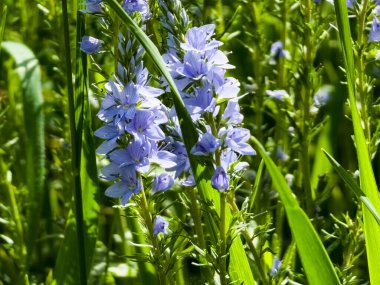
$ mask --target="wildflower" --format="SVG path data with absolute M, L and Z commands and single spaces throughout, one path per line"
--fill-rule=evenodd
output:
M 267 90 L 266 93 L 268 95 L 271 97 L 281 101 L 285 101 L 285 99 L 290 98 L 289 94 L 284 90 Z
M 238 124 L 242 122 L 243 120 L 243 116 L 240 112 L 240 108 L 237 100 L 229 100 L 222 116 L 223 121 L 228 119 L 227 123 L 236 124 Z
M 199 139 L 197 143 L 193 146 L 191 150 L 191 154 L 203 156 L 206 156 L 210 154 L 213 154 L 220 145 L 220 140 L 214 137 L 210 132 L 205 132 L 207 133 L 202 134 Z
M 91 54 L 99 52 L 103 43 L 104 42 L 96 38 L 89 36 L 83 36 L 80 46 L 81 50 L 87 54 Z
M 347 8 L 352 9 L 354 8 L 355 0 L 346 0 L 346 4 Z
M 86 0 L 85 4 L 86 8 L 87 9 L 82 12 L 91 13 L 100 13 L 102 12 L 102 8 L 101 5 L 103 1 L 101 0 Z
M 160 233 L 163 233 L 165 235 L 169 234 L 167 232 L 169 224 L 162 216 L 158 215 L 157 214 L 156 219 L 154 225 L 154 235 L 156 235 Z
M 135 168 L 132 166 L 126 166 L 121 169 L 121 181 L 116 183 L 112 185 L 106 189 L 105 195 L 114 198 L 121 198 L 121 204 L 124 205 L 128 202 L 133 194 L 138 194 L 141 188 L 140 180 L 137 178 Z
M 278 42 L 274 42 L 271 46 L 270 55 L 270 62 L 268 62 L 272 65 L 276 64 L 277 60 L 284 57 L 287 58 L 291 57 L 290 56 L 288 51 L 283 49 L 283 43 L 280 41 L 276 41 Z
M 225 137 L 225 142 L 227 146 L 238 153 L 245 155 L 255 155 L 256 153 L 254 149 L 247 143 L 245 143 L 249 140 L 250 136 L 250 133 L 248 129 L 242 128 L 234 128 L 230 126 L 228 129 L 223 129 L 219 132 L 219 136 L 221 136 Z
M 368 41 L 371 42 L 379 42 L 380 40 L 380 23 L 377 18 L 377 16 L 374 16 L 372 26 L 369 35 Z
M 162 173 L 154 178 L 152 188 L 152 192 L 164 191 L 168 190 L 173 186 L 174 182 L 174 180 L 172 176 L 166 173 Z
M 272 268 L 270 272 L 270 276 L 273 277 L 277 275 L 282 264 L 282 261 L 280 260 L 276 257 L 274 259 Z
M 140 13 L 142 18 L 147 21 L 150 17 L 149 6 L 146 0 L 124 0 L 123 4 L 122 5 L 123 9 L 130 15 L 131 15 L 136 12 Z
M 210 41 L 211 38 L 214 33 L 215 25 L 211 24 L 198 27 L 194 27 L 188 30 L 185 36 L 186 41 L 179 46 L 186 51 L 194 51 L 200 53 L 204 52 L 209 50 L 218 48 L 222 43 L 218 41 L 214 40 Z
M 224 191 L 228 190 L 229 186 L 229 174 L 228 176 L 224 168 L 220 166 L 218 166 L 215 171 L 211 179 L 211 183 L 213 188 L 219 191 Z
M 126 127 L 126 131 L 133 135 L 134 135 L 135 139 L 140 140 L 145 136 L 150 139 L 155 140 L 162 140 L 166 137 L 158 125 L 154 124 L 155 117 L 154 113 L 149 110 L 137 110 L 135 115 L 133 119 Z

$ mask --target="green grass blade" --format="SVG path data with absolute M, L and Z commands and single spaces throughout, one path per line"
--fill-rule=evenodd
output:
M 0 9 L 2 9 L 0 16 L 0 45 L 3 40 L 4 33 L 5 29 L 6 20 L 7 16 L 7 6 L 5 5 L 0 5 Z M 1 53 L 1 48 L 0 50 L 0 55 Z
M 259 167 L 256 174 L 256 178 L 253 187 L 252 192 L 249 199 L 249 212 L 252 213 L 254 208 L 257 196 L 258 193 L 262 183 L 263 174 L 264 166 L 265 164 L 263 160 L 261 160 Z
M 87 55 L 83 54 L 77 47 L 76 62 L 75 97 L 73 101 L 74 105 L 75 114 L 70 114 L 71 118 L 75 117 L 75 136 L 73 139 L 77 151 L 72 155 L 80 155 L 75 158 L 76 163 L 74 166 L 78 172 L 75 178 L 76 195 L 75 199 L 76 207 L 76 211 L 82 210 L 82 217 L 74 216 L 72 211 L 69 216 L 65 231 L 65 237 L 58 256 L 55 268 L 55 277 L 58 284 L 78 284 L 78 280 L 82 280 L 85 285 L 90 270 L 95 251 L 95 247 L 97 238 L 99 207 L 97 202 L 98 184 L 95 149 L 91 124 L 91 115 L 88 97 L 87 68 Z M 77 18 L 77 37 L 76 42 L 79 42 L 84 32 L 84 17 L 80 12 Z M 83 260 L 72 256 L 83 255 Z M 77 229 L 82 227 L 81 235 Z M 83 239 L 79 243 L 78 239 Z
M 187 111 L 176 86 L 170 74 L 166 68 L 166 65 L 158 49 L 149 38 L 136 24 L 127 14 L 116 0 L 106 0 L 110 7 L 135 36 L 142 45 L 147 53 L 152 59 L 158 69 L 166 79 L 170 87 L 176 111 L 178 115 L 182 133 L 185 134 L 184 141 L 186 148 L 189 154 L 192 146 L 197 142 L 198 134 L 190 116 Z M 210 179 L 212 175 L 212 165 L 202 164 L 196 159 L 190 155 L 189 157 L 197 187 L 202 198 L 207 201 L 214 201 L 215 208 L 219 210 L 219 205 L 220 201 L 219 194 L 210 186 Z M 254 284 L 254 280 L 252 274 L 244 248 L 240 239 L 235 239 L 230 250 L 231 255 L 230 270 L 231 276 L 237 280 L 246 284 Z M 211 229 L 212 225 L 211 219 L 206 214 L 206 222 Z M 231 218 L 231 214 L 228 210 L 226 214 L 228 220 Z
M 364 204 L 368 209 L 371 213 L 379 225 L 380 225 L 380 216 L 373 205 L 370 200 L 360 188 L 350 173 L 347 172 L 329 153 L 324 150 L 323 151 L 334 168 L 341 178 L 346 184 Z
M 26 136 L 25 140 L 26 152 L 26 171 L 25 175 L 27 183 L 28 193 L 27 223 L 28 227 L 27 242 L 28 254 L 28 258 L 32 257 L 32 252 L 38 235 L 39 223 L 43 201 L 45 193 L 44 189 L 45 181 L 45 151 L 44 128 L 43 100 L 42 93 L 40 67 L 38 61 L 32 51 L 23 44 L 14 42 L 3 42 L 2 45 L 6 52 L 12 56 L 17 65 L 16 70 L 21 80 L 23 95 L 23 107 L 25 131 Z
M 274 186 L 277 190 L 284 207 L 293 236 L 296 242 L 297 249 L 308 280 L 308 283 L 313 285 L 328 284 L 335 285 L 340 283 L 334 268 L 322 243 L 305 212 L 300 207 L 292 192 L 281 173 L 271 158 L 267 155 L 265 150 L 256 138 L 252 138 L 257 151 L 259 152 L 265 163 L 269 172 L 271 175 Z
M 355 76 L 354 59 L 350 29 L 346 4 L 346 0 L 334 0 L 337 22 L 346 70 L 348 92 L 354 130 L 355 146 L 356 146 L 360 176 L 360 184 L 361 188 L 372 203 L 378 213 L 380 212 L 380 200 L 367 145 L 361 123 L 361 119 L 356 105 L 355 86 Z M 367 257 L 371 284 L 380 284 L 380 272 L 378 269 L 380 262 L 380 228 L 370 211 L 365 207 L 363 210 L 364 226 L 364 230 L 366 241 Z

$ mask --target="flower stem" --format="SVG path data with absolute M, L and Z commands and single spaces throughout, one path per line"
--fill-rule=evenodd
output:
M 368 10 L 368 0 L 363 0 L 362 4 L 362 8 L 358 14 L 358 18 L 357 35 L 358 33 L 357 42 L 357 54 L 356 67 L 358 80 L 357 81 L 357 88 L 361 105 L 361 115 L 364 125 L 364 132 L 368 147 L 371 140 L 370 125 L 370 121 L 368 113 L 368 94 L 366 89 L 365 74 L 364 52 L 365 38 L 364 39 L 366 25 L 366 21 Z
M 226 258 L 227 254 L 226 249 L 226 210 L 225 212 L 226 204 L 226 193 L 221 191 L 220 196 L 220 234 L 221 244 L 219 260 L 220 260 L 220 284 L 223 285 L 227 284 L 226 276 L 227 272 L 226 267 Z
M 256 264 L 260 279 L 264 285 L 269 285 L 269 282 L 266 277 L 265 271 L 261 263 L 259 254 L 258 253 L 247 230 L 245 228 L 242 232 L 242 234 L 247 243 L 256 262 Z M 239 209 L 233 197 L 229 195 L 226 197 L 228 198 L 228 202 L 232 209 L 233 214 L 237 214 L 239 211 Z M 243 218 L 240 215 L 239 220 L 242 224 L 243 223 L 245 222 Z
M 158 243 L 156 236 L 154 234 L 154 227 L 152 217 L 149 210 L 149 205 L 147 201 L 144 189 L 144 187 L 142 187 L 141 192 L 141 213 L 147 228 L 149 238 L 153 247 L 153 253 L 155 261 L 154 263 L 159 279 L 161 285 L 167 285 L 166 274 L 163 269 L 160 261 L 162 254 L 161 250 Z M 140 176 L 141 185 L 143 185 L 141 180 Z

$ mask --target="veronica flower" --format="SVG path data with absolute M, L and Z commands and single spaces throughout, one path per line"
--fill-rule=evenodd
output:
M 282 261 L 280 260 L 276 257 L 274 259 L 272 268 L 270 272 L 270 276 L 273 277 L 277 275 L 282 264 Z
M 164 191 L 168 190 L 173 186 L 174 182 L 174 180 L 172 176 L 166 173 L 162 173 L 154 178 L 152 186 L 152 192 Z
M 208 130 L 206 133 L 202 134 L 199 138 L 198 142 L 193 146 L 191 150 L 191 154 L 195 155 L 206 156 L 210 154 L 213 154 L 216 150 L 221 144 L 219 139 L 215 138 Z
M 158 215 L 157 214 L 156 219 L 154 225 L 154 235 L 156 235 L 160 233 L 164 233 L 162 234 L 166 235 L 169 233 L 167 232 L 169 224 L 162 216 Z
M 215 25 L 210 23 L 209 25 L 205 25 L 201 27 L 194 27 L 188 30 L 185 36 L 185 42 L 180 45 L 183 50 L 188 51 L 194 51 L 200 53 L 205 52 L 205 51 L 218 48 L 222 43 L 218 41 L 214 40 L 210 41 L 211 38 L 214 33 Z
M 80 45 L 80 49 L 87 54 L 93 54 L 99 52 L 103 43 L 104 42 L 96 38 L 89 36 L 83 36 Z
M 146 0 L 124 0 L 123 4 L 122 5 L 123 9 L 130 15 L 133 15 L 133 13 L 137 12 L 141 14 L 141 16 L 144 20 L 148 20 L 150 17 L 149 6 Z
M 255 155 L 256 153 L 254 149 L 247 143 L 250 137 L 250 131 L 247 129 L 238 127 L 234 128 L 235 127 L 230 127 L 227 129 L 224 128 L 219 131 L 219 137 L 223 137 L 226 145 L 233 150 L 243 155 Z
M 373 21 L 371 29 L 369 34 L 368 41 L 371 42 L 379 42 L 380 40 L 380 23 L 377 18 L 378 17 L 374 15 L 373 17 Z
M 137 110 L 135 115 L 132 121 L 126 126 L 126 130 L 131 134 L 135 136 L 135 139 L 141 140 L 145 136 L 153 140 L 162 140 L 166 137 L 158 125 L 154 124 L 155 117 L 153 112 L 149 110 Z
M 266 93 L 268 95 L 271 97 L 281 101 L 285 101 L 285 99 L 290 98 L 290 97 L 286 90 L 267 90 Z
M 237 100 L 229 100 L 222 116 L 223 121 L 224 120 L 228 120 L 227 123 L 234 124 L 240 124 L 243 120 L 243 116 L 240 112 L 240 107 Z
M 270 55 L 270 64 L 276 64 L 277 60 L 284 57 L 287 58 L 289 58 L 289 53 L 288 51 L 283 49 L 283 43 L 280 41 L 276 41 L 278 42 L 274 42 L 271 46 Z
M 176 71 L 181 75 L 194 81 L 200 80 L 203 77 L 209 75 L 210 67 L 209 65 L 200 54 L 190 51 L 185 54 L 184 58 L 184 62 Z
M 101 13 L 102 11 L 101 5 L 103 1 L 101 0 L 86 0 L 84 4 L 85 4 L 86 8 L 87 9 L 82 12 L 91 13 Z
M 127 166 L 122 168 L 121 181 L 114 184 L 107 188 L 105 195 L 114 198 L 121 198 L 121 204 L 124 205 L 128 202 L 133 194 L 138 194 L 141 189 L 141 185 L 139 179 L 137 178 L 135 168 L 132 166 Z
M 211 183 L 213 188 L 219 191 L 224 191 L 228 190 L 229 186 L 229 175 L 228 175 L 223 167 L 219 166 L 220 167 L 217 167 L 211 179 Z

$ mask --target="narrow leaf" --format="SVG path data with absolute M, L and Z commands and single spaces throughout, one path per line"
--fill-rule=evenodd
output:
M 88 97 L 87 68 L 87 55 L 81 53 L 77 47 L 76 62 L 75 97 L 70 115 L 71 123 L 76 125 L 72 134 L 73 148 L 73 167 L 77 172 L 74 178 L 75 188 L 75 192 L 76 216 L 71 210 L 66 226 L 64 239 L 60 249 L 56 263 L 54 275 L 58 284 L 78 284 L 79 280 L 83 283 L 87 283 L 87 279 L 95 252 L 95 248 L 97 237 L 99 206 L 97 202 L 98 184 L 98 174 L 96 165 L 95 146 L 93 139 L 93 133 L 91 125 L 91 115 Z M 77 23 L 77 41 L 78 43 L 84 32 L 84 16 L 78 12 Z
M 38 61 L 32 51 L 23 44 L 14 42 L 2 42 L 2 48 L 13 57 L 16 64 L 16 71 L 20 78 L 22 86 L 23 98 L 23 105 L 25 132 L 26 160 L 26 170 L 25 174 L 28 190 L 28 201 L 27 216 L 28 234 L 27 239 L 28 257 L 31 257 L 39 230 L 39 221 L 44 197 L 45 171 L 45 151 L 44 128 L 43 100 L 42 93 L 40 67 Z
M 325 154 L 335 170 L 346 184 L 364 204 L 368 209 L 374 217 L 378 224 L 379 226 L 380 224 L 380 217 L 375 208 L 369 199 L 357 184 L 352 175 L 345 170 L 329 153 L 322 149 Z
M 334 268 L 322 243 L 305 212 L 300 207 L 290 188 L 287 184 L 285 179 L 273 161 L 267 154 L 264 148 L 256 138 L 252 137 L 252 140 L 257 150 L 263 159 L 272 178 L 273 183 L 279 194 L 279 196 L 283 204 L 293 236 L 296 242 L 297 249 L 309 283 L 313 285 L 328 284 L 335 285 L 340 283 Z
M 360 178 L 360 185 L 365 194 L 372 203 L 378 214 L 380 211 L 380 200 L 367 145 L 361 123 L 361 119 L 356 105 L 355 86 L 355 74 L 354 59 L 351 35 L 347 9 L 345 0 L 334 0 L 339 36 L 342 48 L 346 71 L 348 92 L 354 130 L 354 136 L 359 166 Z M 380 228 L 371 213 L 366 206 L 363 210 L 364 228 L 366 243 L 367 255 L 369 270 L 371 284 L 380 284 L 380 272 L 378 269 L 380 262 Z

